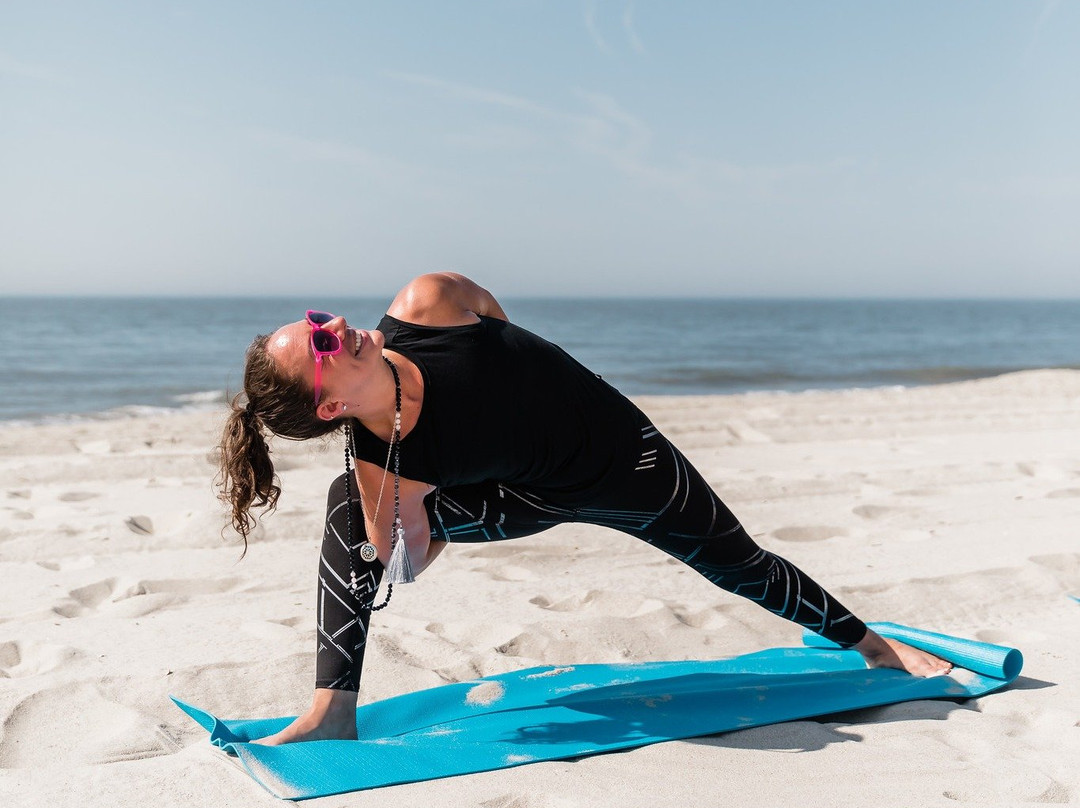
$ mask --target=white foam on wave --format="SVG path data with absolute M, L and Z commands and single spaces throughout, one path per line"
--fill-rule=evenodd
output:
M 116 407 L 101 411 L 77 413 L 52 413 L 30 418 L 20 418 L 0 420 L 0 428 L 42 425 L 73 424 L 164 416 L 220 409 L 227 401 L 226 391 L 219 390 L 184 394 L 172 397 L 177 405 L 161 405 L 133 404 Z
M 225 391 L 221 390 L 209 390 L 177 395 L 172 399 L 186 405 L 194 405 L 219 404 L 226 403 L 227 399 L 227 395 Z

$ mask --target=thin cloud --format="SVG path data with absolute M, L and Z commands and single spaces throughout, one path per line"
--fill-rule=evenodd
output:
M 578 143 L 589 150 L 604 155 L 612 162 L 625 168 L 631 168 L 643 163 L 651 146 L 653 137 L 650 127 L 643 121 L 622 108 L 612 97 L 603 94 L 578 91 L 577 95 L 591 107 L 593 114 L 573 116 L 573 120 L 581 125 L 581 134 Z
M 634 6 L 631 1 L 625 7 L 622 20 L 627 39 L 632 49 L 641 56 L 646 53 L 645 47 L 637 33 L 634 22 Z
M 855 158 L 839 157 L 829 161 L 818 163 L 800 163 L 743 165 L 712 159 L 694 161 L 694 170 L 719 182 L 770 192 L 784 186 L 807 181 L 814 181 L 855 171 L 866 166 Z
M 1037 46 L 1043 29 L 1055 14 L 1060 4 L 1060 0 L 1047 0 L 1040 11 L 1033 24 L 1029 35 L 1027 45 L 1025 49 L 1025 55 L 1029 55 L 1033 49 Z
M 434 90 L 447 97 L 504 109 L 550 124 L 554 128 L 548 135 L 569 143 L 580 150 L 599 155 L 617 167 L 641 175 L 641 170 L 635 166 L 643 162 L 652 139 L 651 129 L 645 123 L 622 108 L 609 96 L 581 91 L 575 93 L 590 109 L 584 112 L 571 112 L 552 108 L 518 95 L 420 74 L 397 72 L 383 72 L 389 78 Z
M 585 4 L 583 11 L 584 26 L 596 49 L 608 57 L 614 53 L 614 49 L 601 32 L 598 18 L 599 0 L 588 0 Z M 626 41 L 634 52 L 641 55 L 647 51 L 636 29 L 634 17 L 634 2 L 627 2 L 623 9 L 621 17 L 622 28 Z
M 603 94 L 579 90 L 574 94 L 587 106 L 585 111 L 573 112 L 552 108 L 517 95 L 419 74 L 395 72 L 384 72 L 387 77 L 437 91 L 447 97 L 492 106 L 523 115 L 528 119 L 529 144 L 536 144 L 541 133 L 535 123 L 542 122 L 548 124 L 548 130 L 541 136 L 549 142 L 553 140 L 567 144 L 577 151 L 595 156 L 623 175 L 678 194 L 696 194 L 700 192 L 700 175 L 682 167 L 670 168 L 650 161 L 654 134 L 647 123 L 626 110 L 613 98 Z
M 249 138 L 259 143 L 285 152 L 295 160 L 305 162 L 328 163 L 351 168 L 360 172 L 370 179 L 392 188 L 399 188 L 406 184 L 415 190 L 430 188 L 431 174 L 421 168 L 388 155 L 378 153 L 361 146 L 332 140 L 301 137 L 289 133 L 263 128 L 248 128 L 244 130 Z
M 825 163 L 745 166 L 710 158 L 682 155 L 665 164 L 655 159 L 654 134 L 648 123 L 625 109 L 612 96 L 578 89 L 574 94 L 584 105 L 583 111 L 567 111 L 544 105 L 522 96 L 414 73 L 384 72 L 387 77 L 438 92 L 445 97 L 498 108 L 525 117 L 528 137 L 518 141 L 527 149 L 552 140 L 563 143 L 580 152 L 593 155 L 623 175 L 682 196 L 699 197 L 719 193 L 772 195 L 794 186 L 826 176 L 849 173 L 858 167 L 854 160 L 839 158 Z
M 593 0 L 589 0 L 585 5 L 584 14 L 584 20 L 585 28 L 597 49 L 606 55 L 610 55 L 612 51 L 610 47 L 601 34 L 597 25 L 596 18 L 597 3 Z
M 59 72 L 47 66 L 24 61 L 14 57 L 4 51 L 0 51 L 0 75 L 5 75 L 53 84 L 62 84 L 67 83 L 67 78 Z
M 1060 0 L 1048 0 L 1043 7 L 1034 24 L 1032 33 L 1037 34 L 1055 13 L 1060 4 Z
M 559 117 L 560 114 L 528 99 L 506 93 L 457 82 L 448 81 L 440 78 L 419 74 L 394 71 L 382 71 L 381 75 L 399 81 L 436 90 L 450 96 L 473 102 L 501 107 L 546 117 Z

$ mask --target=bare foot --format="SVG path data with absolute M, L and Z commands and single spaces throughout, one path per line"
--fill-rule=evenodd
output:
M 324 689 L 316 689 L 311 708 L 278 733 L 253 741 L 257 744 L 273 746 L 294 742 L 321 740 L 357 740 L 356 717 L 356 706 L 357 694 L 353 692 Z
M 321 740 L 357 740 L 357 733 L 355 723 L 355 719 L 349 723 L 333 722 L 326 720 L 320 722 L 306 714 L 299 717 L 291 724 L 283 730 L 272 735 L 252 741 L 257 744 L 273 746 L 294 742 Z
M 872 668 L 879 667 L 898 669 L 917 676 L 926 677 L 948 674 L 954 668 L 951 663 L 934 655 L 912 647 L 896 640 L 882 637 L 869 629 L 864 639 L 854 646 L 863 656 L 868 666 Z

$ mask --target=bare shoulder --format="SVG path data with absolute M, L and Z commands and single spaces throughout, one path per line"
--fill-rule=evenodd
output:
M 396 296 L 386 312 L 397 319 L 420 325 L 435 326 L 451 326 L 471 324 L 478 321 L 478 315 L 507 319 L 500 305 L 489 292 L 465 276 L 451 272 L 439 272 L 422 275 L 409 282 Z

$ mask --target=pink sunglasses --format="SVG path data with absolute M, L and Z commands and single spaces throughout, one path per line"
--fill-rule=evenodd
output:
M 308 309 L 306 313 L 306 320 L 311 327 L 310 343 L 315 359 L 315 376 L 314 389 L 316 407 L 319 402 L 321 394 L 321 377 L 322 361 L 324 357 L 336 355 L 342 351 L 344 346 L 339 336 L 334 332 L 321 327 L 336 318 L 330 313 Z

